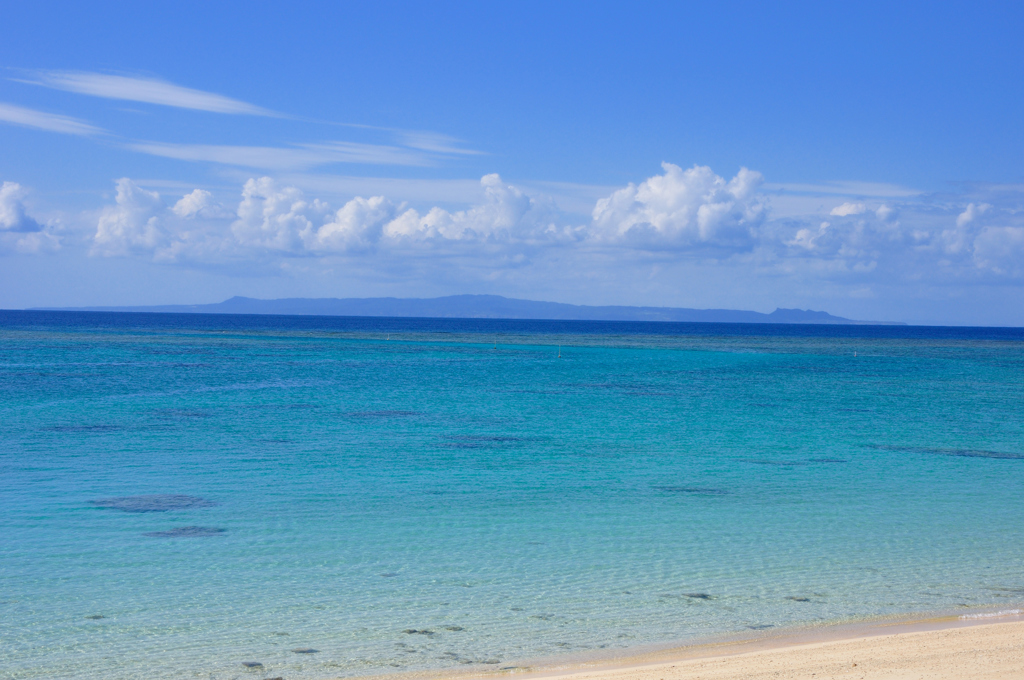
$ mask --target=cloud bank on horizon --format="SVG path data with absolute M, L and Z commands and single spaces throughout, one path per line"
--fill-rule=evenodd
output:
M 762 176 L 745 168 L 729 182 L 700 165 L 687 170 L 664 162 L 664 173 L 621 189 L 596 202 L 590 222 L 573 224 L 543 197 L 533 198 L 493 173 L 480 179 L 482 201 L 463 210 L 451 211 L 435 206 L 421 212 L 383 196 L 355 197 L 336 209 L 316 198 L 309 199 L 297 187 L 283 186 L 268 176 L 246 180 L 237 207 L 215 203 L 210 192 L 198 188 L 171 204 L 127 178 L 118 179 L 115 203 L 102 209 L 90 253 L 107 256 L 141 255 L 158 262 L 220 264 L 228 262 L 266 262 L 282 258 L 336 255 L 355 256 L 371 252 L 433 254 L 441 260 L 450 254 L 485 257 L 501 256 L 522 262 L 530 251 L 545 248 L 579 249 L 588 247 L 658 252 L 696 252 L 721 256 L 750 250 L 758 239 L 766 208 L 756 190 Z
M 419 210 L 383 195 L 355 196 L 338 207 L 265 175 L 245 180 L 237 203 L 220 202 L 207 189 L 197 188 L 180 196 L 164 196 L 128 178 L 117 179 L 114 200 L 99 210 L 90 232 L 76 235 L 31 217 L 25 205 L 26 189 L 7 181 L 0 192 L 0 248 L 24 254 L 54 253 L 64 241 L 84 243 L 91 258 L 138 258 L 165 265 L 262 274 L 275 273 L 301 261 L 387 261 L 392 272 L 407 267 L 486 269 L 492 279 L 504 269 L 522 270 L 555 254 L 564 263 L 582 267 L 595 258 L 621 258 L 635 263 L 686 262 L 755 268 L 766 274 L 866 286 L 879 282 L 920 281 L 1024 285 L 1024 217 L 1016 205 L 1024 191 L 1004 187 L 989 200 L 1004 199 L 1002 208 L 988 202 L 955 203 L 920 198 L 837 204 L 821 221 L 808 216 L 773 216 L 771 195 L 764 191 L 761 173 L 744 168 L 728 180 L 705 166 L 682 167 L 665 162 L 660 173 L 614 191 L 595 202 L 588 220 L 561 211 L 549 197 L 527 191 L 489 173 L 480 179 L 480 200 L 459 211 L 434 206 Z

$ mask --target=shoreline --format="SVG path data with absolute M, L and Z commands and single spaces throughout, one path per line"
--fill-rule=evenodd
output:
M 737 632 L 701 638 L 683 644 L 671 643 L 591 652 L 575 655 L 527 659 L 495 669 L 453 668 L 358 676 L 362 680 L 486 680 L 506 676 L 533 678 L 566 678 L 570 680 L 662 680 L 696 678 L 756 678 L 760 664 L 771 664 L 772 677 L 811 677 L 812 671 L 803 673 L 797 667 L 811 663 L 829 663 L 831 658 L 851 652 L 878 664 L 892 666 L 879 676 L 871 675 L 866 665 L 850 666 L 852 677 L 901 678 L 909 665 L 931 664 L 940 670 L 938 674 L 915 668 L 915 678 L 1007 677 L 1008 669 L 1024 678 L 1024 608 L 1014 605 L 1002 609 L 982 608 L 952 612 L 909 613 L 898 618 L 890 617 L 852 622 L 836 622 L 758 632 Z M 964 668 L 950 666 L 947 673 L 941 669 L 953 658 L 973 655 L 997 656 L 996 670 L 990 658 L 987 665 L 996 674 L 964 675 Z M 1014 650 L 1012 654 L 1000 654 L 1000 645 L 993 645 L 993 635 Z M 919 651 L 929 649 L 926 660 Z

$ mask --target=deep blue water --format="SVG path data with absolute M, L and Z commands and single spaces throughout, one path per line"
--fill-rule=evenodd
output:
M 319 678 L 474 664 L 500 668 L 533 657 L 692 639 L 711 634 L 928 611 L 1021 606 L 1024 591 L 1024 329 L 1001 329 L 12 312 L 0 316 L 0 678 L 274 677 Z M 242 661 L 260 661 L 264 668 L 247 672 Z

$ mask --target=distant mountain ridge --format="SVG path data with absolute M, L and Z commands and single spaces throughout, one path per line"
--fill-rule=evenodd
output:
M 805 324 L 867 324 L 892 325 L 892 322 L 858 321 L 835 316 L 823 311 L 778 308 L 769 314 L 743 310 L 618 306 L 592 306 L 516 299 L 493 295 L 455 295 L 435 298 L 292 298 L 265 300 L 237 296 L 220 303 L 193 305 L 121 306 L 62 308 L 58 311 L 85 311 L 175 313 L 398 317 L 630 321 Z

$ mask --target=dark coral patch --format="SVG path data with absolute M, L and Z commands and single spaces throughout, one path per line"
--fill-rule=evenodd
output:
M 142 535 L 149 537 L 166 538 L 208 537 L 223 534 L 226 530 L 221 528 L 194 526 L 187 526 L 185 527 L 177 527 L 169 530 L 152 532 L 148 532 Z
M 392 418 L 406 418 L 422 415 L 418 412 L 405 410 L 380 410 L 378 411 L 361 411 L 349 412 L 345 414 L 349 417 L 370 419 L 377 418 L 383 419 Z
M 654 489 L 667 492 L 692 495 L 715 496 L 728 495 L 729 491 L 723 489 L 704 487 L 665 486 L 655 486 Z
M 979 449 L 903 446 L 873 445 L 868 448 L 898 452 L 921 453 L 959 457 L 1013 460 L 1024 460 L 1024 454 L 1012 452 L 1007 452 Z
M 96 507 L 120 510 L 126 512 L 140 513 L 151 512 L 160 512 L 187 509 L 213 507 L 216 503 L 199 497 L 177 494 L 158 494 L 112 498 L 89 501 L 90 504 Z
M 116 425 L 100 424 L 84 424 L 82 425 L 58 425 L 42 428 L 43 431 L 66 433 L 101 432 L 108 432 L 117 431 L 124 428 Z

